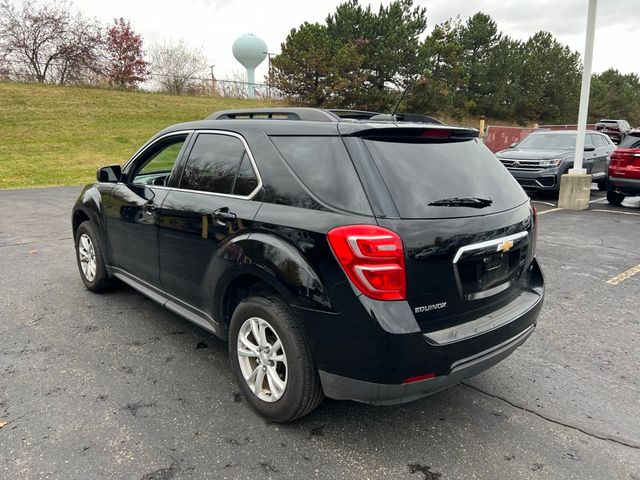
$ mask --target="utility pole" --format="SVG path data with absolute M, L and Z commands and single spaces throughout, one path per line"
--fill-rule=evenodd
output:
M 587 19 L 587 26 L 583 64 L 582 80 L 574 160 L 574 167 L 566 174 L 562 175 L 558 207 L 575 210 L 584 210 L 588 208 L 592 178 L 583 167 L 584 149 L 589 100 L 593 53 L 597 4 L 597 0 L 589 0 Z
M 216 95 L 216 79 L 214 73 L 214 69 L 215 65 L 210 65 L 211 81 L 211 95 L 214 96 Z

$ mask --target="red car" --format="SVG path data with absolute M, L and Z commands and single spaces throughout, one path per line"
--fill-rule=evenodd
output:
M 608 171 L 609 172 L 607 194 L 607 198 L 608 202 L 614 205 L 620 205 L 626 196 L 631 196 L 640 195 L 640 128 L 629 132 L 620 144 L 618 148 L 612 153 Z

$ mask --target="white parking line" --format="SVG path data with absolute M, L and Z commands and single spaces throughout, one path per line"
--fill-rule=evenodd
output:
M 543 215 L 551 212 L 560 211 L 558 210 L 563 210 L 563 208 L 554 208 L 552 209 L 538 212 L 539 217 L 541 215 Z
M 550 202 L 546 202 L 537 200 L 532 200 L 532 202 L 537 203 L 544 204 L 552 207 L 556 207 L 556 204 Z
M 592 203 L 603 203 L 607 201 L 608 200 L 604 197 L 589 201 L 590 205 Z
M 611 213 L 615 213 L 619 214 L 636 216 L 640 216 L 640 213 L 634 212 L 630 212 L 614 210 L 597 209 L 593 209 L 590 211 L 600 212 Z

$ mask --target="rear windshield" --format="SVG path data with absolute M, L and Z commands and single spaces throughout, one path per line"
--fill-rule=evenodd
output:
M 618 146 L 618 148 L 640 148 L 640 133 L 632 135 L 628 135 L 622 140 Z
M 516 207 L 527 201 L 527 196 L 515 180 L 490 151 L 475 139 L 465 141 L 441 143 L 411 143 L 382 140 L 364 140 L 402 218 L 435 218 L 473 216 L 494 213 Z M 465 198 L 481 198 L 493 200 L 491 205 L 484 208 L 474 208 L 463 206 L 428 206 L 429 203 L 454 197 Z

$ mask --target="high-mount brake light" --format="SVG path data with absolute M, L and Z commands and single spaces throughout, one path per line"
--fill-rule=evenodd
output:
M 400 237 L 393 231 L 374 225 L 349 225 L 332 229 L 327 235 L 329 243 L 336 257 L 347 275 L 359 291 L 371 298 L 379 300 L 406 300 L 406 277 L 403 246 Z
M 421 134 L 421 138 L 436 139 L 442 139 L 449 138 L 451 134 L 451 130 L 447 129 L 427 129 Z

